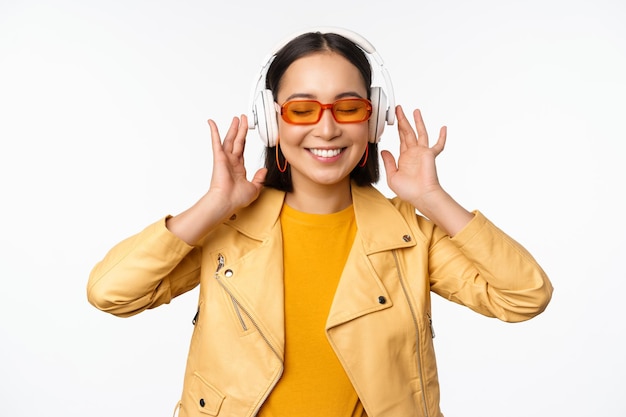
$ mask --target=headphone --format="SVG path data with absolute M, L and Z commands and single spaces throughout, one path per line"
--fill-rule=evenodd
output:
M 272 147 L 277 145 L 278 135 L 278 119 L 273 92 L 265 87 L 267 72 L 277 53 L 289 42 L 296 37 L 306 33 L 314 32 L 338 34 L 351 41 L 363 51 L 367 56 L 371 66 L 377 68 L 385 81 L 386 91 L 378 86 L 371 86 L 370 100 L 372 104 L 372 114 L 369 120 L 369 142 L 378 143 L 383 132 L 385 123 L 392 125 L 395 121 L 395 99 L 390 78 L 381 58 L 372 44 L 356 33 L 342 28 L 334 27 L 320 27 L 297 33 L 280 43 L 263 62 L 258 78 L 255 79 L 254 86 L 250 101 L 251 112 L 248 118 L 249 129 L 253 129 L 258 126 L 258 133 L 265 146 Z

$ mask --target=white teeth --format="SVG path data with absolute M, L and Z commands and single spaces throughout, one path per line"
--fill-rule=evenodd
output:
M 328 158 L 336 156 L 341 153 L 341 149 L 312 149 L 314 148 L 310 149 L 310 152 L 317 156 L 321 157 Z

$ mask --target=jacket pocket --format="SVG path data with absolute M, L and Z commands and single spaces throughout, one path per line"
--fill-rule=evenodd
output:
M 195 372 L 190 389 L 190 393 L 195 405 L 193 405 L 198 412 L 211 416 L 217 416 L 219 412 L 225 397 L 219 390 L 209 383 L 196 372 Z

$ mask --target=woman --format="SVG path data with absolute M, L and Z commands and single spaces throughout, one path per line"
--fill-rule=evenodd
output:
M 248 126 L 248 117 L 234 118 L 222 142 L 216 123 L 210 120 L 214 167 L 209 188 L 196 204 L 177 216 L 168 216 L 114 247 L 92 272 L 88 285 L 88 298 L 95 307 L 120 316 L 129 316 L 160 305 L 200 284 L 200 294 L 180 406 L 179 416 L 441 416 L 430 307 L 430 291 L 484 314 L 507 321 L 524 321 L 544 311 L 553 291 L 547 276 L 524 249 L 477 212 L 468 212 L 443 190 L 437 178 L 435 160 L 446 142 L 445 126 L 432 147 L 419 111 L 413 113 L 416 132 L 400 106 L 390 109 L 397 116 L 400 147 L 398 160 L 388 151 L 381 152 L 388 184 L 397 197 L 389 200 L 370 185 L 378 180 L 377 142 L 383 130 L 379 126 L 381 103 L 372 97 L 371 70 L 365 51 L 345 32 L 310 32 L 294 38 L 275 54 L 264 78 L 265 107 L 271 106 L 267 123 L 276 125 L 261 134 L 267 145 L 266 164 L 248 180 L 242 159 Z

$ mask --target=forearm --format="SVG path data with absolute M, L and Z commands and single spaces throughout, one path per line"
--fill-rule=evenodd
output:
M 128 316 L 170 301 L 174 297 L 194 287 L 198 284 L 199 270 L 199 252 L 176 237 L 164 227 L 165 220 L 161 219 L 137 234 L 117 244 L 106 255 L 91 271 L 87 287 L 87 294 L 89 302 L 99 309 L 121 316 Z
M 521 321 L 526 320 L 542 312 L 550 300 L 552 292 L 552 286 L 544 271 L 525 248 L 493 224 L 479 212 L 475 212 L 473 220 L 451 240 L 440 235 L 431 251 L 429 262 L 431 290 L 447 299 L 469 307 L 482 314 L 497 317 L 505 321 Z
M 442 189 L 438 189 L 423 196 L 417 201 L 412 202 L 413 206 L 417 208 L 420 212 L 450 236 L 453 237 L 467 225 L 472 219 L 474 215 L 464 208 Z
M 209 191 L 196 203 L 192 207 L 177 215 L 168 219 L 166 223 L 167 228 L 176 236 L 188 244 L 192 246 L 196 244 L 203 238 L 231 215 L 234 210 L 230 208 L 230 204 Z

